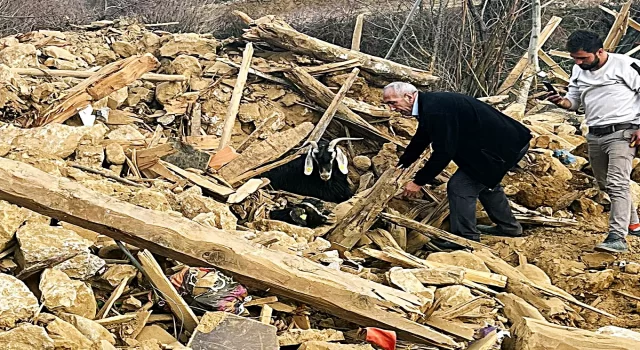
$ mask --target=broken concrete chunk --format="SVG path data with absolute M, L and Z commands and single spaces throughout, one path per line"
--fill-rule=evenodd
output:
M 4 143 L 11 144 L 13 150 L 18 150 L 34 152 L 42 154 L 48 154 L 60 158 L 65 158 L 71 155 L 78 148 L 81 139 L 90 140 L 94 143 L 99 140 L 103 139 L 107 129 L 105 125 L 99 124 L 89 127 L 88 126 L 78 127 L 54 123 L 42 127 L 27 129 L 21 129 L 7 128 L 0 130 L 0 143 Z
M 298 329 L 284 332 L 278 336 L 278 341 L 280 346 L 285 346 L 298 345 L 310 341 L 321 341 L 325 342 L 336 341 L 341 341 L 345 339 L 342 332 L 332 329 L 318 330 L 314 329 L 304 330 L 296 330 Z
M 175 57 L 182 54 L 203 57 L 206 55 L 215 54 L 219 43 L 213 39 L 206 39 L 197 34 L 191 33 L 186 34 L 174 34 L 164 43 L 160 49 L 160 55 L 166 57 Z
M 46 269 L 42 274 L 39 286 L 45 306 L 52 312 L 64 312 L 78 315 L 86 318 L 93 319 L 96 314 L 97 304 L 92 289 L 86 284 L 80 281 L 72 280 L 63 272 L 52 269 Z
M 200 188 L 193 187 L 177 196 L 178 202 L 180 205 L 180 210 L 184 216 L 190 219 L 194 219 L 200 214 L 205 214 L 209 213 L 213 214 L 213 219 L 210 215 L 206 218 L 200 216 L 199 220 L 212 220 L 216 223 L 216 227 L 227 230 L 236 230 L 237 220 L 226 204 L 220 203 L 211 198 L 202 196 Z
M 65 321 L 71 324 L 87 338 L 94 343 L 100 343 L 101 341 L 105 341 L 110 344 L 115 344 L 116 343 L 114 335 L 107 330 L 106 328 L 94 321 L 81 316 L 67 313 L 60 313 L 58 316 Z
M 119 141 L 137 141 L 144 140 L 144 135 L 142 135 L 138 129 L 130 125 L 122 125 L 113 130 L 106 135 L 107 139 Z
M 278 231 L 283 232 L 295 238 L 298 237 L 302 238 L 309 242 L 309 241 L 313 240 L 315 232 L 312 229 L 291 224 L 286 222 L 274 220 L 262 219 L 253 221 L 250 226 L 256 230 L 265 231 Z
M 39 315 L 36 320 L 38 324 L 43 325 L 51 338 L 54 342 L 56 349 L 81 350 L 90 349 L 93 343 L 71 324 L 53 315 L 44 313 Z
M 397 155 L 397 146 L 392 143 L 385 143 L 382 148 L 377 155 L 372 158 L 372 161 L 374 169 L 377 174 L 381 174 L 388 169 L 397 165 L 399 158 Z
M 111 46 L 112 50 L 118 55 L 124 58 L 132 56 L 136 54 L 137 54 L 137 50 L 135 46 L 128 42 L 122 41 L 115 41 Z
M 119 264 L 110 266 L 107 270 L 101 277 L 101 279 L 109 283 L 112 287 L 116 287 L 125 279 L 131 279 L 135 277 L 137 273 L 137 270 L 134 266 L 121 264 Z
M 4 201 L 0 201 L 0 252 L 4 251 L 11 243 L 17 230 L 25 221 L 29 211 Z
M 151 340 L 154 339 L 158 341 L 163 344 L 171 344 L 177 341 L 175 338 L 164 329 L 158 325 L 151 325 L 145 327 L 136 338 L 137 341 L 143 342 L 147 340 Z
M 50 338 L 44 328 L 26 323 L 19 326 L 6 332 L 0 332 L 0 342 L 3 350 L 54 350 L 55 346 L 53 339 Z
M 19 246 L 16 256 L 16 260 L 22 272 L 20 273 L 28 273 L 60 263 L 79 254 L 87 253 L 92 243 L 81 237 L 73 231 L 60 227 L 56 227 L 41 223 L 29 223 L 19 228 L 16 234 Z
M 426 260 L 428 261 L 462 267 L 474 270 L 486 272 L 490 272 L 489 268 L 485 264 L 480 258 L 469 252 L 465 251 L 455 251 L 451 252 L 438 252 L 429 254 Z
M 77 57 L 67 50 L 61 47 L 53 46 L 48 46 L 41 49 L 42 53 L 47 56 L 51 57 L 55 59 L 60 59 L 74 62 L 77 58 Z
M 4 64 L 12 68 L 20 68 L 37 67 L 38 64 L 36 47 L 31 44 L 25 44 L 19 43 L 19 44 L 10 46 L 0 50 L 0 64 Z
M 275 350 L 279 349 L 278 340 L 276 336 L 276 327 L 264 324 L 258 321 L 222 312 L 207 312 L 203 316 L 191 339 L 190 343 L 193 350 L 243 349 L 244 350 Z
M 150 189 L 144 189 L 134 193 L 130 203 L 146 208 L 154 210 L 163 211 L 167 211 L 172 209 L 167 199 L 163 193 Z
M 357 169 L 362 171 L 366 171 L 371 167 L 372 163 L 371 159 L 365 156 L 357 156 L 353 158 L 353 164 Z
M 101 168 L 104 161 L 105 156 L 103 147 L 99 145 L 79 145 L 75 152 L 75 160 L 78 164 L 94 168 Z
M 87 253 L 81 253 L 55 266 L 54 269 L 62 271 L 67 274 L 71 278 L 81 280 L 86 280 L 96 275 L 106 264 L 106 262 L 97 256 Z
M 202 67 L 200 63 L 196 57 L 185 55 L 180 55 L 171 62 L 169 69 L 169 73 L 183 75 L 187 77 L 196 77 L 202 75 Z
M 137 105 L 141 102 L 149 103 L 153 101 L 154 97 L 154 92 L 148 88 L 142 87 L 134 87 L 129 89 L 129 93 L 125 102 L 127 106 L 133 107 Z
M 155 97 L 158 102 L 163 105 L 169 104 L 170 102 L 174 100 L 184 92 L 184 85 L 179 82 L 162 82 L 156 86 L 155 93 Z
M 371 345 L 367 344 L 361 344 L 357 345 L 353 344 L 341 344 L 333 343 L 318 341 L 312 341 L 302 344 L 297 350 L 375 350 Z
M 452 286 L 448 286 L 443 288 L 436 289 L 435 297 L 440 306 L 440 310 L 446 310 L 472 300 L 474 297 L 471 292 L 469 288 L 463 286 L 457 285 Z
M 69 61 L 60 59 L 48 58 L 49 59 L 45 60 L 44 65 L 51 68 L 55 68 L 61 70 L 77 70 L 79 69 L 79 65 L 75 62 L 73 61 Z
M 0 273 L 0 328 L 11 328 L 21 321 L 28 321 L 38 311 L 39 307 L 38 301 L 26 285 L 18 279 L 9 275 Z
M 105 147 L 106 160 L 111 164 L 117 165 L 121 165 L 125 163 L 126 158 L 123 147 L 119 144 L 114 142 L 109 144 Z
M 390 124 L 394 131 L 396 135 L 406 138 L 412 138 L 415 134 L 417 130 L 418 123 L 416 118 L 390 118 Z

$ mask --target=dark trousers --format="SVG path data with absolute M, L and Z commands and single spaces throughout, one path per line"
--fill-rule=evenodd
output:
M 480 234 L 476 226 L 476 207 L 478 198 L 483 206 L 489 217 L 498 227 L 502 232 L 521 232 L 522 228 L 513 215 L 506 196 L 501 185 L 491 189 L 470 177 L 462 171 L 457 170 L 447 183 L 447 191 L 450 209 L 450 228 L 452 233 L 473 240 L 479 240 Z

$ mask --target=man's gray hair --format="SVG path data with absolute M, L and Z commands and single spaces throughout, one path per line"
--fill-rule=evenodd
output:
M 396 96 L 400 96 L 406 94 L 412 94 L 418 91 L 416 87 L 413 85 L 409 83 L 403 82 L 392 82 L 384 87 L 383 92 L 387 92 L 388 91 L 393 92 Z

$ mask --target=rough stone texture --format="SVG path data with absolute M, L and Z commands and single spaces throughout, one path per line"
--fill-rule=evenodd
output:
M 374 169 L 377 174 L 381 174 L 388 169 L 397 165 L 399 158 L 397 155 L 397 146 L 392 143 L 385 143 L 382 148 L 377 155 L 372 158 L 372 161 Z
M 51 57 L 55 59 L 60 59 L 69 61 L 74 62 L 78 57 L 72 54 L 72 53 L 65 49 L 61 47 L 53 46 L 48 46 L 41 49 L 42 53 L 47 56 Z
M 278 342 L 276 335 L 276 327 L 264 324 L 258 321 L 222 312 L 206 312 L 202 318 L 192 339 L 191 346 L 193 350 L 233 349 L 254 350 L 275 350 L 279 349 Z
M 95 299 L 92 289 L 86 284 L 80 281 L 72 280 L 63 272 L 52 269 L 46 269 L 42 274 L 39 288 L 42 293 L 42 298 L 47 309 L 53 312 L 64 312 L 79 315 L 86 318 L 93 319 L 96 314 L 97 305 Z
M 144 140 L 144 135 L 142 135 L 138 129 L 133 126 L 129 125 L 123 125 L 113 130 L 107 134 L 106 138 L 111 140 L 128 141 L 136 141 Z
M 88 339 L 94 343 L 98 343 L 103 340 L 111 344 L 115 344 L 116 343 L 114 335 L 107 330 L 106 328 L 94 321 L 77 315 L 65 313 L 60 313 L 58 316 L 65 321 L 71 324 L 79 331 Z
M 35 67 L 37 66 L 36 47 L 31 44 L 17 44 L 0 50 L 0 64 L 4 64 L 10 67 L 15 68 L 22 68 Z
M 29 270 L 47 267 L 64 261 L 79 254 L 86 253 L 91 245 L 91 242 L 81 237 L 73 231 L 40 223 L 29 223 L 19 228 L 16 235 L 19 245 L 19 249 L 16 253 L 16 259 L 18 264 L 22 270 Z
M 196 77 L 202 75 L 202 67 L 199 61 L 196 57 L 185 55 L 180 55 L 171 62 L 169 67 L 169 71 L 172 74 L 178 74 L 183 75 L 189 77 Z
M 114 287 L 118 286 L 124 279 L 136 277 L 137 270 L 134 266 L 121 264 L 117 264 L 109 267 L 106 271 L 100 278 Z
M 178 82 L 162 82 L 157 85 L 155 91 L 155 97 L 158 102 L 163 105 L 167 104 L 171 101 L 175 99 L 179 96 L 184 92 L 184 87 L 182 83 Z
M 80 144 L 81 139 L 96 141 L 103 139 L 107 129 L 103 124 L 99 124 L 89 127 L 78 127 L 54 123 L 42 127 L 27 129 L 19 129 L 10 127 L 0 130 L 0 143 L 5 144 L 11 144 L 14 151 L 29 151 L 41 154 L 48 154 L 60 158 L 65 158 L 73 154 Z
M 465 251 L 454 251 L 449 253 L 445 252 L 438 252 L 429 254 L 426 260 L 429 261 L 447 264 L 485 272 L 491 272 L 488 268 L 480 258 L 469 252 Z
M 355 156 L 352 161 L 354 166 L 355 167 L 359 170 L 364 171 L 366 171 L 371 167 L 372 163 L 371 159 L 365 156 Z
M 633 262 L 629 262 L 625 267 L 624 271 L 627 273 L 634 274 L 640 274 L 640 264 Z
M 78 64 L 77 63 L 73 61 L 69 61 L 60 59 L 48 58 L 49 59 L 45 60 L 44 65 L 51 68 L 55 68 L 61 70 L 77 70 L 80 68 Z
M 123 41 L 115 41 L 111 46 L 112 49 L 115 53 L 124 58 L 132 56 L 136 54 L 137 50 L 135 46 L 130 43 Z
M 397 135 L 409 139 L 413 137 L 417 131 L 418 123 L 416 118 L 396 117 L 395 119 L 393 116 L 390 120 L 390 124 L 396 134 Z
M 463 303 L 467 302 L 474 298 L 469 288 L 463 286 L 455 285 L 453 286 L 449 286 L 437 289 L 435 295 L 436 300 L 440 301 L 440 310 L 446 310 L 459 305 Z
M 310 341 L 301 345 L 297 350 L 375 350 L 371 345 L 367 344 L 362 344 L 358 345 L 352 344 L 340 344 L 318 341 Z
M 226 204 L 220 203 L 211 198 L 202 196 L 202 190 L 198 187 L 193 187 L 177 196 L 178 203 L 180 204 L 180 210 L 184 216 L 190 219 L 193 219 L 200 214 L 205 213 L 213 213 L 215 216 L 215 221 L 219 226 L 216 227 L 227 230 L 236 230 L 237 219 Z
M 0 252 L 5 250 L 9 245 L 13 238 L 18 228 L 23 224 L 26 219 L 29 211 L 4 201 L 0 201 Z
M 167 199 L 164 194 L 156 190 L 148 189 L 144 189 L 136 192 L 133 196 L 130 203 L 146 208 L 154 210 L 163 211 L 167 211 L 172 209 Z
M 313 329 L 307 330 L 292 330 L 281 333 L 278 337 L 279 346 L 285 346 L 298 345 L 310 341 L 341 341 L 345 339 L 342 332 L 332 329 L 319 330 Z
M 125 102 L 127 106 L 135 106 L 141 102 L 149 103 L 153 101 L 154 97 L 154 92 L 148 88 L 142 87 L 134 87 L 129 89 L 129 93 Z
M 29 320 L 39 308 L 38 300 L 23 282 L 12 276 L 0 273 L 0 328 L 10 328 L 15 327 L 16 323 Z
M 75 153 L 75 160 L 78 164 L 90 167 L 97 168 L 101 168 L 103 161 L 104 163 L 105 156 L 103 147 L 100 145 L 91 145 L 79 145 Z
M 302 227 L 285 222 L 281 221 L 264 219 L 258 219 L 248 225 L 253 228 L 260 231 L 278 231 L 283 232 L 292 237 L 295 238 L 299 237 L 304 239 L 308 242 L 313 240 L 315 232 L 311 229 L 306 227 Z
M 174 337 L 161 327 L 158 325 L 148 325 L 150 326 L 145 326 L 141 333 L 135 339 L 142 342 L 144 341 L 154 339 L 158 341 L 163 344 L 171 344 L 177 341 Z
M 48 335 L 44 328 L 28 324 L 23 324 L 18 327 L 6 332 L 0 332 L 0 342 L 3 350 L 54 350 L 54 342 Z
M 111 164 L 117 165 L 121 165 L 125 163 L 126 158 L 123 147 L 117 143 L 109 143 L 105 148 L 106 160 Z
M 567 283 L 572 286 L 575 286 L 574 291 L 587 291 L 591 293 L 597 293 L 607 289 L 611 286 L 614 281 L 615 277 L 614 271 L 609 269 L 604 271 L 592 272 L 588 272 L 568 279 Z
M 215 54 L 218 43 L 215 39 L 206 39 L 202 38 L 197 34 L 189 33 L 187 34 L 174 34 L 164 43 L 160 49 L 160 55 L 166 57 L 175 57 L 182 54 L 203 57 L 207 55 Z
M 44 326 L 55 345 L 55 349 L 82 350 L 91 349 L 93 343 L 71 324 L 53 315 L 44 313 L 38 316 L 37 323 Z
M 86 280 L 96 275 L 106 264 L 106 262 L 97 256 L 87 253 L 82 253 L 55 266 L 54 269 L 65 272 L 70 278 L 81 280 Z

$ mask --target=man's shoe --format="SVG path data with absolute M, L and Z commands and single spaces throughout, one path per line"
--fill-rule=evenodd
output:
M 481 233 L 494 236 L 511 237 L 521 237 L 522 235 L 522 230 L 506 231 L 504 231 L 500 229 L 496 226 L 481 225 L 477 225 L 477 228 Z
M 636 236 L 640 236 L 640 223 L 636 224 L 633 224 L 629 225 L 629 234 Z
M 606 238 L 602 243 L 596 245 L 594 249 L 597 251 L 612 253 L 624 253 L 628 251 L 627 243 L 625 238 L 615 235 L 609 234 Z

